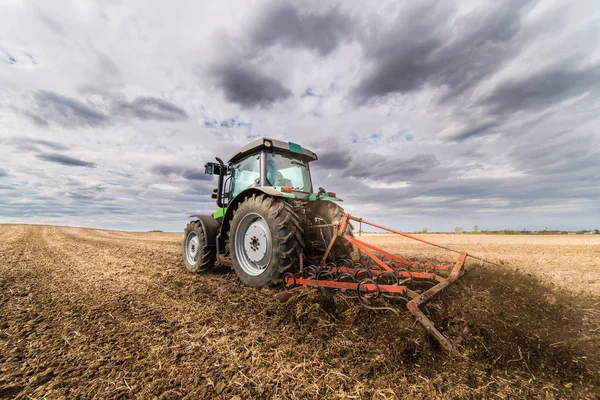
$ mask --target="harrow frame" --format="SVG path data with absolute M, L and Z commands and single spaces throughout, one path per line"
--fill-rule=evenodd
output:
M 335 231 L 318 265 L 304 266 L 302 253 L 300 256 L 300 270 L 296 273 L 285 273 L 283 285 L 285 291 L 291 293 L 304 287 L 327 290 L 339 290 L 347 297 L 353 293 L 362 305 L 370 309 L 389 310 L 399 315 L 398 310 L 391 307 L 377 307 L 370 305 L 368 300 L 381 296 L 401 296 L 406 302 L 406 307 L 444 349 L 452 353 L 459 354 L 454 344 L 443 335 L 423 312 L 421 308 L 458 279 L 463 273 L 467 257 L 497 265 L 481 258 L 404 233 L 345 213 L 340 223 L 316 226 L 312 228 L 333 227 Z M 447 259 L 403 258 L 347 234 L 345 229 L 352 220 L 370 226 L 458 254 L 456 259 Z M 354 245 L 359 251 L 360 256 L 358 260 L 337 260 L 337 262 L 326 262 L 335 242 L 340 237 Z M 428 282 L 435 285 L 421 293 L 410 289 L 411 283 Z M 380 257 L 373 253 L 379 253 Z

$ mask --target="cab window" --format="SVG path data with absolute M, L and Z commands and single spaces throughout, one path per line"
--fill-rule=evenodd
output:
M 256 154 L 249 156 L 233 165 L 232 170 L 232 185 L 230 193 L 231 199 L 237 195 L 246 188 L 260 184 L 260 162 L 258 152 Z

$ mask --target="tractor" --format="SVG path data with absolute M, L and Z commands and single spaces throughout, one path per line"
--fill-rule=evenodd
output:
M 218 209 L 211 215 L 191 215 L 196 219 L 188 224 L 185 230 L 183 246 L 183 258 L 185 266 L 189 271 L 198 272 L 212 268 L 219 258 L 230 257 L 232 266 L 240 281 L 248 286 L 276 288 L 281 286 L 284 274 L 297 271 L 301 260 L 314 260 L 320 258 L 335 234 L 334 226 L 340 222 L 345 213 L 336 194 L 320 188 L 314 192 L 309 163 L 318 159 L 315 153 L 294 143 L 267 138 L 261 138 L 248 144 L 235 153 L 226 164 L 219 158 L 205 164 L 205 174 L 218 176 L 218 183 L 211 196 L 216 202 Z M 346 259 L 355 250 L 352 244 L 337 237 L 328 258 Z M 347 224 L 346 234 L 353 237 L 353 225 Z
M 309 164 L 317 159 L 317 154 L 294 143 L 266 138 L 262 138 L 249 143 L 234 154 L 226 164 L 219 158 L 205 164 L 205 174 L 218 176 L 217 188 L 212 193 L 218 208 L 212 215 L 191 215 L 194 219 L 185 229 L 183 243 L 183 262 L 189 271 L 198 272 L 212 268 L 216 262 L 229 258 L 237 276 L 243 284 L 255 287 L 282 288 L 277 297 L 284 301 L 303 288 L 313 291 L 336 292 L 348 298 L 354 298 L 367 309 L 390 311 L 398 315 L 398 310 L 385 301 L 403 304 L 440 344 L 444 349 L 452 353 L 460 352 L 434 325 L 421 309 L 463 274 L 467 257 L 500 266 L 476 256 L 441 245 L 346 213 L 339 204 L 342 200 L 333 193 L 321 188 L 314 192 Z M 352 221 L 367 226 L 432 246 L 450 253 L 456 253 L 459 257 L 401 256 L 354 237 Z

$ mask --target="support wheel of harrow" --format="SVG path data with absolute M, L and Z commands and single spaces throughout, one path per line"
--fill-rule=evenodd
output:
M 196 220 L 188 223 L 184 231 L 183 248 L 183 261 L 187 270 L 194 273 L 198 273 L 212 268 L 216 260 L 215 248 L 211 246 L 207 246 L 205 234 L 199 221 Z
M 298 217 L 293 211 L 290 205 L 283 200 L 263 195 L 254 195 L 242 202 L 234 213 L 229 234 L 229 248 L 233 267 L 238 277 L 243 284 L 255 287 L 281 287 L 283 274 L 292 270 L 298 263 L 298 251 L 304 247 L 302 231 Z
M 326 224 L 339 223 L 344 215 L 344 209 L 332 201 L 321 201 L 311 202 L 310 207 L 313 214 L 320 220 L 315 222 L 317 225 Z M 349 242 L 342 238 L 337 238 L 333 246 L 332 251 L 335 253 L 336 259 L 351 259 L 354 251 L 354 246 Z M 323 241 L 325 248 L 328 245 L 332 237 L 335 232 L 333 227 L 323 227 L 317 229 L 316 236 Z M 352 224 L 348 222 L 345 232 L 346 235 L 354 237 Z

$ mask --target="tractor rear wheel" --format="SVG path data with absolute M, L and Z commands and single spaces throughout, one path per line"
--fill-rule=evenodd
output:
M 325 224 L 340 223 L 345 213 L 342 207 L 331 201 L 322 200 L 324 201 L 319 201 L 311 202 L 310 206 L 312 214 L 319 219 L 318 224 Z M 354 248 L 352 244 L 343 238 L 338 237 L 334 243 L 332 250 L 338 260 L 351 258 Z M 333 227 L 324 227 L 322 228 L 318 228 L 317 234 L 323 242 L 326 248 L 332 237 L 335 233 Z M 352 224 L 349 221 L 346 227 L 345 234 L 349 236 L 354 237 Z
M 183 260 L 185 267 L 191 272 L 198 273 L 209 269 L 213 267 L 216 260 L 216 256 L 214 247 L 207 246 L 206 238 L 200 222 L 196 220 L 188 223 L 184 231 L 183 248 Z
M 256 287 L 276 287 L 281 285 L 283 274 L 291 270 L 298 264 L 298 253 L 304 247 L 303 234 L 299 218 L 288 203 L 282 200 L 264 195 L 254 195 L 242 202 L 234 213 L 229 234 L 229 249 L 233 267 L 240 281 L 246 285 Z

